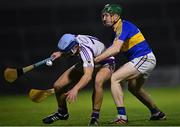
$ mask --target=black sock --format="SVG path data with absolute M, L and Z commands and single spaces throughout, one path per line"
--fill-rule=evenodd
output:
M 63 108 L 59 107 L 58 110 L 59 113 L 63 115 L 63 114 L 67 114 L 68 113 L 68 109 L 67 108 Z
M 155 108 L 151 108 L 151 110 L 150 108 L 151 114 L 155 114 L 161 111 L 156 107 Z
M 93 111 L 91 115 L 91 117 L 98 119 L 99 119 L 99 114 L 100 110 L 94 109 L 93 110 Z

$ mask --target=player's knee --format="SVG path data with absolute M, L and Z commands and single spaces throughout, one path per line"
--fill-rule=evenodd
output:
M 98 89 L 102 89 L 103 87 L 103 80 L 101 79 L 99 79 L 95 81 L 95 89 L 97 90 Z
M 55 91 L 59 91 L 61 89 L 61 85 L 56 83 L 54 83 L 53 87 Z
M 129 85 L 128 87 L 128 91 L 129 91 L 134 94 L 140 94 L 141 90 L 137 88 L 137 87 L 133 85 Z
M 112 74 L 111 79 L 111 84 L 118 83 L 122 81 L 122 78 L 118 77 L 116 74 Z

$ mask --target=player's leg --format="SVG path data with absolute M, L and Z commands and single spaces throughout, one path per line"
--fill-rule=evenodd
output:
M 74 67 L 73 65 L 72 67 L 65 71 L 56 81 L 53 86 L 55 91 L 56 98 L 58 103 L 58 106 L 60 110 L 62 109 L 67 110 L 66 97 L 65 95 L 64 97 L 64 94 L 66 91 L 67 84 L 68 85 L 71 83 L 72 79 L 71 80 L 70 76 L 73 71 Z
M 156 120 L 165 119 L 166 117 L 166 116 L 163 112 L 162 113 L 159 109 L 155 104 L 143 87 L 144 84 L 146 80 L 143 76 L 143 75 L 141 76 L 136 79 L 130 80 L 128 83 L 128 90 L 135 96 L 145 105 L 146 105 L 148 109 L 149 109 L 151 113 L 151 117 L 150 120 Z
M 57 112 L 54 113 L 43 119 L 43 122 L 47 124 L 50 124 L 58 120 L 67 120 L 69 116 L 68 111 L 66 100 L 66 96 L 63 94 L 66 93 L 69 88 L 77 79 L 76 74 L 77 76 L 79 72 L 75 69 L 75 66 L 72 66 L 72 67 L 65 71 L 57 80 L 54 84 L 54 88 L 56 97 L 58 104 L 58 108 Z M 75 76 L 72 76 L 73 75 Z
M 109 67 L 104 67 L 102 68 L 97 72 L 95 80 L 95 84 L 92 97 L 92 106 L 93 110 L 91 115 L 91 119 L 89 125 L 98 125 L 98 122 L 100 110 L 102 104 L 103 98 L 103 86 L 106 81 L 110 79 L 112 72 Z
M 133 94 L 144 104 L 148 107 L 151 112 L 152 116 L 151 116 L 150 120 L 154 120 L 165 119 L 166 117 L 164 113 L 160 111 L 152 100 L 149 96 L 147 92 L 142 88 L 147 78 L 155 67 L 156 63 L 156 59 L 153 53 L 150 53 L 142 57 L 133 59 L 131 63 L 134 65 L 134 69 L 135 67 L 141 74 L 142 75 L 136 78 L 137 79 L 130 80 L 128 85 L 129 91 Z
M 127 123 L 128 119 L 127 118 L 126 112 L 124 104 L 124 102 L 123 97 L 124 99 L 122 87 L 121 84 L 122 86 L 122 81 L 132 79 L 138 77 L 140 74 L 140 72 L 135 69 L 133 65 L 129 62 L 127 63 L 121 67 L 115 72 L 112 74 L 111 81 L 111 90 L 113 98 L 117 108 L 118 115 L 114 122 L 117 123 L 122 124 Z

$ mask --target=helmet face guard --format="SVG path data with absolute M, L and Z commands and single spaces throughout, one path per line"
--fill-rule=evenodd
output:
M 114 4 L 109 4 L 105 5 L 102 11 L 102 13 L 107 13 L 114 14 L 118 14 L 120 16 L 122 13 L 122 7 L 118 5 Z
M 77 54 L 79 53 L 78 50 L 80 50 L 76 47 L 77 45 L 77 44 L 73 46 L 70 51 L 69 51 L 71 56 L 79 55 Z

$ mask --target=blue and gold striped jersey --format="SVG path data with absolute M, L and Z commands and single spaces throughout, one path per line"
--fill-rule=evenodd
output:
M 153 52 L 152 51 L 144 37 L 140 31 L 135 25 L 128 21 L 124 20 L 118 22 L 118 24 L 114 31 L 115 33 L 115 39 L 118 39 L 123 41 L 124 42 L 122 48 L 121 47 L 121 52 L 130 60 L 131 60 L 138 57 L 143 56 L 151 52 Z

